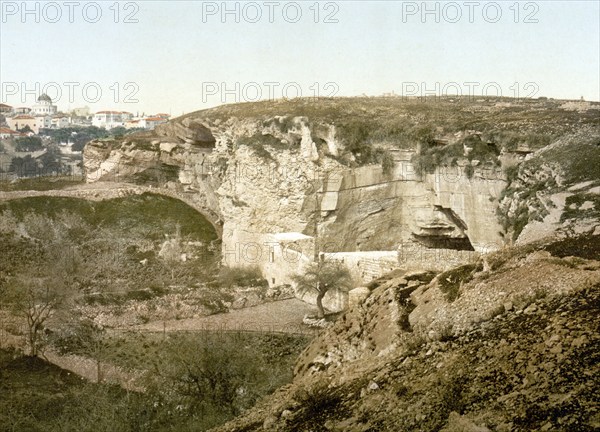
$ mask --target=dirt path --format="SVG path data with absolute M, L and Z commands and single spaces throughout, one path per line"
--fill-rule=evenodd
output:
M 145 331 L 198 331 L 202 330 L 223 331 L 245 331 L 268 332 L 278 332 L 296 334 L 311 334 L 316 331 L 308 327 L 301 322 L 306 314 L 314 314 L 315 307 L 297 299 L 288 299 L 232 311 L 227 313 L 198 318 L 152 322 L 134 327 L 134 329 Z

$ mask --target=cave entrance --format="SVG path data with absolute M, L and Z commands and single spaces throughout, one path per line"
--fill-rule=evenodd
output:
M 473 251 L 475 250 L 468 237 L 467 236 L 459 238 L 450 238 L 443 236 L 421 236 L 413 234 L 414 239 L 421 244 L 426 247 L 433 249 L 449 249 L 456 250 Z

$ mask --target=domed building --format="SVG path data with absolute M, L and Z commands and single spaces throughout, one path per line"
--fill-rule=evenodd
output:
M 51 98 L 46 94 L 41 94 L 37 100 L 37 104 L 33 105 L 31 114 L 36 115 L 53 115 L 57 113 L 57 106 L 52 104 Z

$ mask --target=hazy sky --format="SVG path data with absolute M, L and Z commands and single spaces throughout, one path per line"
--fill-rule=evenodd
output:
M 94 111 L 113 109 L 150 113 L 169 112 L 175 115 L 227 102 L 245 101 L 259 98 L 325 95 L 377 95 L 387 92 L 409 95 L 431 93 L 494 94 L 579 99 L 600 100 L 600 6 L 598 1 L 476 2 L 346 2 L 227 2 L 169 1 L 27 2 L 25 12 L 21 1 L 1 1 L 0 60 L 1 101 L 16 106 L 32 106 L 36 91 L 45 88 L 51 97 L 62 94 L 57 103 L 61 110 L 87 105 Z

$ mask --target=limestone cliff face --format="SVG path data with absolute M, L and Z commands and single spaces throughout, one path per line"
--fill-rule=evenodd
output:
M 379 164 L 350 168 L 341 164 L 336 157 L 344 148 L 333 124 L 304 117 L 281 117 L 249 119 L 229 118 L 225 120 L 203 118 L 200 114 L 196 117 L 179 118 L 159 127 L 152 133 L 131 136 L 120 140 L 93 141 L 85 147 L 84 162 L 88 182 L 107 181 L 146 183 L 193 200 L 222 228 L 224 262 L 230 265 L 264 265 L 273 260 L 273 245 L 268 236 L 278 233 L 300 233 L 313 238 L 319 250 L 327 252 L 390 251 L 406 248 L 488 251 L 501 245 L 500 229 L 495 214 L 497 199 L 506 182 L 500 172 L 477 167 L 469 180 L 460 165 L 423 176 L 418 175 L 411 163 L 412 152 L 389 149 L 394 161 L 393 168 L 385 173 Z M 411 253 L 413 267 L 422 267 L 415 255 Z M 290 249 L 307 256 L 306 250 L 299 251 L 291 245 Z
M 595 128 L 589 128 L 563 138 L 531 154 L 525 161 L 514 167 L 510 176 L 508 186 L 502 193 L 498 212 L 506 235 L 511 237 L 518 244 L 525 244 L 552 235 L 565 235 L 596 234 L 600 233 L 600 132 Z

